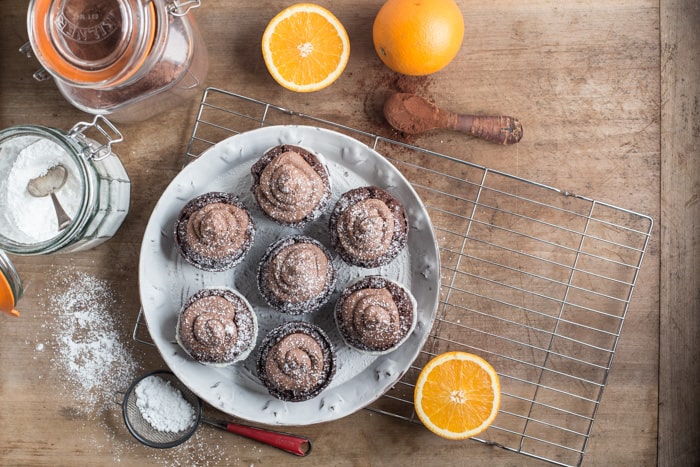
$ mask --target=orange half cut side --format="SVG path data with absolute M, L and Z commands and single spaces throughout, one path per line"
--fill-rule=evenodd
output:
M 455 351 L 438 355 L 428 362 L 419 374 L 414 393 L 414 400 L 416 413 L 423 424 L 434 433 L 447 439 L 465 439 L 478 435 L 487 429 L 495 419 L 500 405 L 500 383 L 497 373 L 489 363 L 479 356 L 464 352 Z
M 285 88 L 297 92 L 308 92 L 320 90 L 330 85 L 342 74 L 348 62 L 350 50 L 349 38 L 342 24 L 329 10 L 314 4 L 296 4 L 285 9 L 275 16 L 266 27 L 262 40 L 263 57 L 268 70 L 274 79 Z

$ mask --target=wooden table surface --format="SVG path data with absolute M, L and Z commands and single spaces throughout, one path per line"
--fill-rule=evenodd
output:
M 412 82 L 420 92 L 451 111 L 507 114 L 520 117 L 526 132 L 520 144 L 504 148 L 443 131 L 413 138 L 410 143 L 646 214 L 655 224 L 584 459 L 584 465 L 697 465 L 700 461 L 698 429 L 698 318 L 700 311 L 698 260 L 700 69 L 698 50 L 700 16 L 697 1 L 527 1 L 481 2 L 458 0 L 466 23 L 466 38 L 457 59 L 441 72 Z M 378 465 L 547 465 L 541 461 L 472 441 L 457 442 L 440 439 L 418 425 L 363 410 L 338 421 L 289 429 L 314 439 L 313 453 L 304 460 L 204 427 L 185 445 L 168 451 L 143 447 L 128 434 L 112 396 L 129 383 L 115 376 L 89 397 L 61 364 L 66 350 L 59 340 L 60 302 L 80 284 L 99 285 L 120 343 L 135 363 L 135 374 L 164 365 L 157 351 L 132 339 L 131 334 L 139 308 L 138 269 L 140 243 L 150 214 L 164 189 L 179 171 L 196 116 L 198 98 L 140 124 L 120 125 L 126 140 L 115 147 L 133 182 L 130 213 L 115 238 L 93 250 L 69 255 L 12 258 L 28 289 L 20 302 L 21 318 L 0 317 L 0 465 L 9 465 L 276 465 L 351 466 Z M 295 94 L 280 87 L 267 75 L 258 44 L 267 21 L 288 3 L 215 0 L 194 11 L 211 56 L 207 84 L 374 133 L 388 131 L 376 108 L 377 97 L 397 82 L 395 76 L 377 59 L 371 43 L 371 24 L 382 1 L 318 2 L 330 8 L 347 27 L 352 46 L 350 61 L 342 77 L 329 88 L 312 94 Z M 38 64 L 16 52 L 27 39 L 25 16 L 28 2 L 7 1 L 0 21 L 0 129 L 21 124 L 37 124 L 65 129 L 89 117 L 67 104 L 51 81 L 39 83 L 31 77 Z

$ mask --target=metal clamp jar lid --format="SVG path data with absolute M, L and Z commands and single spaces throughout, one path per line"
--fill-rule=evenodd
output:
M 92 122 L 80 122 L 67 131 L 35 125 L 16 126 L 0 131 L 0 249 L 18 255 L 33 255 L 84 250 L 98 245 L 113 236 L 127 215 L 130 201 L 130 180 L 119 158 L 113 154 L 111 146 L 123 139 L 121 133 L 104 117 L 96 116 Z
M 81 110 L 94 114 L 107 115 L 115 121 L 143 120 L 177 101 L 172 98 L 198 88 L 206 74 L 207 54 L 194 20 L 187 15 L 190 10 L 201 5 L 199 1 L 99 0 L 30 0 L 27 19 L 29 42 L 19 50 L 28 54 L 32 51 L 43 67 L 34 76 L 38 79 L 54 78 L 59 89 L 66 99 Z
M 17 302 L 21 297 L 23 293 L 23 285 L 20 277 L 11 261 L 4 252 L 0 249 L 0 311 L 18 317 L 19 313 L 15 308 Z

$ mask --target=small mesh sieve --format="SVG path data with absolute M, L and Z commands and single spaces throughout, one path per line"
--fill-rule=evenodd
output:
M 121 405 L 125 424 L 132 435 L 139 441 L 148 446 L 156 448 L 171 448 L 183 443 L 191 437 L 202 422 L 220 429 L 279 449 L 291 454 L 302 457 L 309 455 L 312 447 L 311 441 L 307 437 L 250 426 L 226 421 L 209 419 L 202 416 L 202 400 L 178 379 L 172 372 L 165 370 L 157 370 L 140 376 L 130 385 L 125 394 Z M 195 415 L 187 429 L 175 432 L 157 430 L 143 415 L 137 403 L 136 387 L 145 379 L 151 377 L 158 377 L 169 383 L 174 388 L 180 391 L 183 397 L 192 407 Z
M 164 370 L 158 370 L 143 375 L 135 380 L 126 391 L 122 404 L 122 410 L 125 423 L 131 434 L 138 440 L 148 446 L 156 448 L 168 448 L 176 446 L 188 440 L 194 433 L 199 425 L 202 412 L 202 401 L 172 373 Z M 179 390 L 185 400 L 193 407 L 195 415 L 190 425 L 184 430 L 175 432 L 158 430 L 143 416 L 141 410 L 137 405 L 136 388 L 140 382 L 149 377 L 158 377 L 169 383 L 174 388 Z

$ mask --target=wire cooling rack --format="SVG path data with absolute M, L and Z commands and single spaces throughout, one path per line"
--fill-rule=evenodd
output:
M 581 465 L 653 225 L 650 217 L 424 149 L 211 87 L 204 92 L 184 163 L 189 163 L 212 145 L 232 135 L 264 126 L 290 124 L 311 125 L 331 129 L 358 139 L 389 159 L 408 179 L 422 199 L 430 215 L 439 245 L 441 261 L 441 295 L 436 321 L 421 354 L 398 383 L 367 409 L 420 424 L 413 407 L 413 386 L 422 367 L 431 357 L 450 350 L 464 350 L 484 356 L 495 368 L 501 379 L 502 403 L 494 424 L 476 440 L 558 465 Z M 136 341 L 140 319 L 133 332 Z

